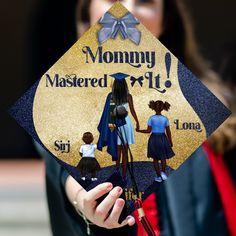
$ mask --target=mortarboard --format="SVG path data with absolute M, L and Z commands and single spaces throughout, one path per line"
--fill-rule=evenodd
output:
M 130 76 L 130 75 L 120 72 L 116 73 L 115 73 L 111 75 L 110 76 L 117 80 L 121 81 L 121 80 L 125 79 L 125 78 Z
M 125 65 L 119 65 L 112 63 L 108 66 L 96 60 L 96 56 L 92 57 L 93 71 L 87 65 L 88 61 L 77 60 L 78 57 L 83 58 L 83 48 L 85 44 L 89 47 L 98 46 L 98 54 L 100 49 L 95 33 L 97 29 L 96 25 L 90 33 L 84 35 L 62 58 L 59 62 L 54 65 L 24 96 L 20 98 L 10 110 L 10 114 L 31 134 L 34 139 L 50 152 L 55 159 L 88 191 L 100 183 L 108 181 L 125 188 L 127 212 L 133 212 L 135 206 L 133 200 L 139 195 L 144 200 L 159 187 L 159 183 L 155 181 L 156 173 L 152 162 L 147 158 L 148 142 L 148 136 L 136 133 L 137 141 L 132 149 L 132 157 L 135 162 L 131 163 L 132 170 L 125 181 L 122 180 L 121 164 L 116 169 L 116 160 L 111 154 L 116 153 L 118 135 L 110 130 L 108 122 L 110 99 L 112 94 L 107 86 L 97 86 L 97 76 L 107 79 L 107 74 L 117 70 L 123 70 L 145 79 L 146 71 L 130 67 L 129 63 L 124 60 Z M 148 44 L 142 44 L 146 51 L 154 50 L 159 52 L 158 57 L 164 62 L 169 62 L 169 67 L 163 67 L 164 63 L 159 63 L 153 68 L 147 67 L 149 74 L 159 72 L 161 76 L 143 80 L 139 82 L 140 86 L 133 86 L 132 80 L 128 81 L 131 86 L 131 93 L 135 95 L 134 105 L 138 105 L 138 115 L 141 126 L 146 126 L 147 117 L 150 113 L 147 102 L 153 99 L 167 99 L 174 107 L 168 115 L 172 129 L 175 157 L 167 162 L 167 174 L 178 168 L 189 156 L 230 114 L 221 102 L 217 100 L 190 71 L 173 56 L 171 56 L 175 66 L 171 66 L 170 60 L 166 60 L 166 54 L 170 55 L 167 49 L 159 42 L 140 24 L 140 29 L 145 40 L 152 39 Z M 81 135 L 86 131 L 92 132 L 95 137 L 99 137 L 97 141 L 99 152 L 96 152 L 96 158 L 102 167 L 96 175 L 97 181 L 90 179 L 83 180 L 77 167 L 82 158 L 80 157 L 78 147 L 82 145 Z M 138 45 L 118 37 L 112 41 L 112 46 L 107 45 L 107 49 L 118 48 L 123 51 L 137 51 Z M 70 78 L 64 79 L 69 73 L 78 75 L 79 81 L 84 80 L 79 76 L 84 76 L 92 83 L 82 87 L 73 84 Z M 166 73 L 170 82 L 176 86 L 174 90 L 170 89 L 168 93 L 159 93 L 159 82 L 165 83 Z M 111 10 L 119 19 L 120 13 L 127 14 L 127 10 L 118 1 Z M 54 88 L 48 88 L 45 83 L 48 74 L 59 80 Z M 121 81 L 130 75 L 120 72 L 109 75 L 115 79 Z M 191 124 L 199 124 L 203 131 L 199 132 L 191 128 L 185 129 L 186 124 L 189 128 Z M 178 128 L 175 122 L 176 117 L 182 120 L 183 128 Z M 56 140 L 63 140 L 63 144 L 59 150 L 55 146 Z M 64 148 L 70 139 L 70 152 L 64 152 Z M 64 81 L 68 82 L 68 86 L 64 86 Z M 185 112 L 177 112 L 181 109 Z M 178 102 L 175 101 L 178 96 Z M 62 89 L 57 87 L 65 87 Z

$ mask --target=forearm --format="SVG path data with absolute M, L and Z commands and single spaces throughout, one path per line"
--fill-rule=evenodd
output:
M 139 124 L 138 118 L 135 111 L 131 112 L 131 113 L 133 117 L 137 124 L 138 122 Z
M 171 144 L 172 144 L 172 138 L 170 130 L 167 130 L 166 133 L 168 139 Z
M 128 101 L 131 113 L 133 117 L 137 124 L 139 123 L 137 115 L 134 107 L 133 100 L 132 96 L 130 94 L 128 97 Z
M 146 129 L 147 130 L 140 130 L 137 132 L 144 133 L 150 133 L 150 131 Z

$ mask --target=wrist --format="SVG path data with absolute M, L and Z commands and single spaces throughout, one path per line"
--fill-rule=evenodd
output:
M 95 224 L 91 222 L 84 214 L 81 210 L 78 203 L 79 201 L 80 203 L 79 199 L 79 195 L 81 191 L 81 189 L 78 189 L 76 194 L 75 198 L 72 203 L 73 203 L 75 209 L 78 214 L 82 217 L 84 221 L 87 226 L 87 234 L 90 235 L 90 225 L 94 225 Z
M 69 176 L 66 181 L 65 186 L 65 191 L 69 201 L 74 207 L 74 202 L 78 203 L 77 204 L 77 207 L 81 208 L 81 206 L 79 206 L 79 203 L 83 202 L 80 199 L 82 195 L 85 190 L 83 188 L 73 177 Z
M 81 208 L 82 208 L 79 204 L 80 201 L 81 203 L 81 200 L 79 196 L 81 192 L 81 189 L 77 189 L 77 192 L 76 190 L 75 195 L 72 200 L 72 204 L 76 210 L 77 211 L 81 213 L 82 215 L 83 213 Z

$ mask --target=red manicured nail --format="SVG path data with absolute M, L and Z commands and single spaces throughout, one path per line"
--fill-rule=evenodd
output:
M 123 189 L 119 187 L 117 190 L 118 193 L 120 193 L 124 190 Z

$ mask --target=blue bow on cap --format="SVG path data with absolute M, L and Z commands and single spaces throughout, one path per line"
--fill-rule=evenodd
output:
M 138 45 L 140 43 L 141 37 L 141 32 L 135 26 L 141 23 L 130 13 L 127 14 L 123 17 L 119 19 L 115 17 L 111 14 L 108 12 L 104 14 L 104 16 L 100 19 L 99 23 L 104 27 L 98 32 L 98 40 L 100 44 L 104 43 L 106 41 L 110 38 L 114 39 L 116 38 L 119 31 L 123 39 L 127 39 L 128 38 Z

